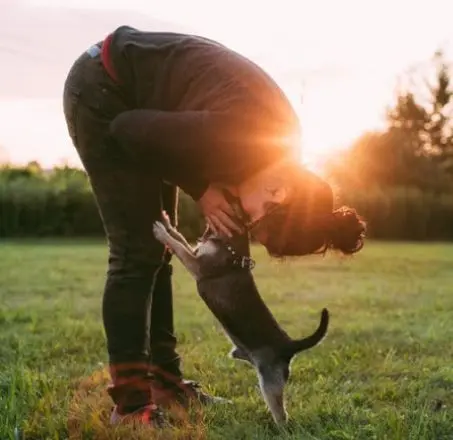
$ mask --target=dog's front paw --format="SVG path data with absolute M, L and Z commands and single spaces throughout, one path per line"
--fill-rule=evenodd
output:
M 157 221 L 153 224 L 153 232 L 156 239 L 163 244 L 167 245 L 167 240 L 169 235 L 165 227 L 161 222 Z
M 171 230 L 173 227 L 171 224 L 170 218 L 166 212 L 167 211 L 162 211 L 162 219 L 161 221 L 164 226 L 167 230 Z

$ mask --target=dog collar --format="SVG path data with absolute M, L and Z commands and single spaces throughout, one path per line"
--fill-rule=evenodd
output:
M 255 262 L 251 257 L 245 256 L 238 256 L 236 252 L 230 245 L 226 245 L 227 250 L 230 252 L 233 258 L 232 262 L 234 266 L 239 266 L 240 268 L 245 269 L 252 270 L 255 266 Z

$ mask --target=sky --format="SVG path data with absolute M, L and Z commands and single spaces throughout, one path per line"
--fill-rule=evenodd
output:
M 22 0 L 0 0 L 0 117 L 0 159 L 21 163 L 36 159 L 46 166 L 67 162 L 76 166 L 80 163 L 69 139 L 62 113 L 61 96 L 65 76 L 72 63 L 82 51 L 119 25 L 126 24 L 148 30 L 186 31 L 214 38 L 249 57 L 270 73 L 288 95 L 299 114 L 303 133 L 303 159 L 314 163 L 348 145 L 364 131 L 382 126 L 385 107 L 391 102 L 397 77 L 418 63 L 427 61 L 438 47 L 445 47 L 450 50 L 452 42 L 451 23 L 453 4 L 452 0 L 393 0 L 341 0 L 285 0 L 273 1 L 243 0 L 215 1 L 191 0 L 155 1 L 149 0 Z

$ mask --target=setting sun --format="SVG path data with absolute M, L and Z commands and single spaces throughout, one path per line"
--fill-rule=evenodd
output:
M 318 86 L 314 85 L 300 94 L 288 92 L 287 93 L 299 117 L 302 130 L 302 143 L 301 160 L 313 169 L 320 170 L 325 162 L 329 157 L 350 146 L 353 141 L 365 131 L 382 127 L 383 121 L 383 110 L 390 97 L 389 93 L 384 90 L 366 94 L 359 88 L 360 84 L 351 84 L 349 88 L 343 81 L 333 82 L 327 86 L 323 85 Z M 375 108 L 382 108 L 378 113 Z

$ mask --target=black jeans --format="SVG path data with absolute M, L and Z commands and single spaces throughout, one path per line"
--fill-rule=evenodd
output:
M 174 225 L 177 220 L 177 188 L 163 182 L 148 171 L 141 161 L 137 160 L 132 145 L 121 145 L 109 135 L 109 125 L 112 119 L 120 113 L 131 108 L 131 104 L 119 86 L 112 81 L 103 67 L 99 55 L 95 53 L 84 53 L 74 64 L 65 82 L 63 104 L 69 133 L 89 178 L 104 226 L 109 246 L 108 269 L 103 301 L 103 319 L 106 335 L 112 383 L 109 392 L 116 404 L 124 408 L 143 405 L 151 401 L 149 382 L 151 371 L 172 375 L 181 378 L 180 361 L 175 349 L 176 341 L 174 334 L 170 255 L 165 253 L 164 247 L 154 238 L 152 230 L 153 221 L 160 218 L 162 209 L 166 210 Z

